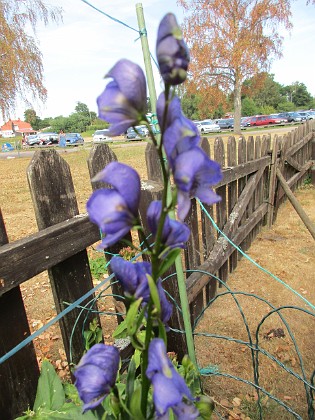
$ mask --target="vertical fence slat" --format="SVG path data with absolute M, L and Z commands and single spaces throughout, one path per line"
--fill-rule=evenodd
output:
M 230 136 L 228 139 L 227 150 L 227 163 L 228 167 L 232 167 L 236 166 L 237 162 L 236 147 L 236 142 L 234 137 Z M 234 207 L 237 202 L 237 181 L 233 181 L 228 184 L 228 215 L 230 216 L 232 211 Z M 234 271 L 237 265 L 237 250 L 232 253 L 229 260 L 230 266 L 230 272 Z M 235 229 L 234 227 L 233 234 L 237 228 L 237 224 L 235 224 Z
M 225 185 L 216 189 L 216 193 L 221 197 L 221 201 L 216 205 L 217 225 L 222 232 L 227 221 L 227 195 L 226 191 L 227 189 Z M 215 140 L 214 149 L 214 158 L 221 166 L 223 169 L 225 166 L 225 150 L 222 138 L 218 136 Z M 222 281 L 226 282 L 228 277 L 228 260 L 222 266 L 219 271 L 219 277 Z
M 202 236 L 203 252 L 203 256 L 204 262 L 210 254 L 210 253 L 213 248 L 216 241 L 216 237 L 212 223 L 204 211 L 201 211 L 201 222 Z M 208 283 L 205 288 L 205 300 L 207 304 L 216 294 L 217 288 L 217 280 L 210 276 Z M 206 137 L 202 137 L 200 146 L 207 155 L 211 158 L 211 153 L 209 141 Z M 213 207 L 203 203 L 205 209 L 213 219 L 214 215 Z
M 245 136 L 240 136 L 238 140 L 238 145 L 237 143 L 238 151 L 238 165 L 240 165 L 246 162 L 246 141 L 244 137 Z M 246 177 L 243 177 L 238 180 L 238 197 L 240 196 L 246 184 Z M 243 224 L 246 219 L 246 212 L 244 212 L 244 214 L 242 218 L 241 218 L 239 222 L 239 226 Z M 242 256 L 239 252 L 238 255 L 239 260 Z M 243 247 L 243 243 L 241 243 L 240 246 L 241 250 Z
M 72 217 L 79 213 L 69 166 L 55 150 L 36 151 L 27 170 L 28 179 L 37 222 L 39 229 L 48 227 Z M 68 303 L 72 303 L 93 288 L 87 253 L 85 249 L 48 270 L 57 313 L 68 307 Z M 82 330 L 88 329 L 89 323 L 94 318 L 99 318 L 96 314 L 81 315 L 73 334 L 71 334 L 81 310 L 76 308 L 61 319 L 60 326 L 68 362 L 78 363 L 85 349 Z M 94 296 L 90 296 L 82 305 L 87 304 Z M 72 345 L 69 343 L 72 335 Z
M 35 399 L 39 370 L 33 343 L 31 342 L 6 361 L 0 365 L 0 412 L 2 420 L 10 420 L 19 416 L 28 406 L 32 406 Z M 4 355 L 31 334 L 20 289 L 20 287 L 16 287 L 1 296 L 0 301 L 0 356 Z M 8 243 L 8 239 L 0 208 L 0 246 Z

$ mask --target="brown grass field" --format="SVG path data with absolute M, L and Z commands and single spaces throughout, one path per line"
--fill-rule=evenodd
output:
M 281 208 L 276 222 L 270 230 L 264 228 L 249 250 L 248 255 L 263 267 L 284 281 L 309 301 L 315 303 L 314 273 L 315 269 L 315 247 L 313 239 L 290 204 L 286 202 Z M 0 204 L 10 242 L 35 232 L 37 228 L 25 173 L 31 157 L 0 160 L 1 175 L 0 194 Z M 203 367 L 216 366 L 219 371 L 254 381 L 250 353 L 246 346 L 221 339 L 196 336 L 196 349 L 199 365 Z M 291 305 L 309 309 L 306 304 L 274 279 L 255 266 L 243 257 L 236 270 L 229 278 L 228 285 L 234 291 L 243 291 L 263 297 L 275 306 Z M 257 419 L 256 401 L 257 395 L 250 386 L 231 379 L 212 376 L 204 380 L 204 388 L 217 402 L 217 407 L 223 417 L 233 419 Z M 304 389 L 302 383 L 278 367 L 275 362 L 260 354 L 260 372 L 261 386 L 297 411 L 302 419 L 307 418 Z M 244 324 L 236 305 L 230 296 L 222 296 L 206 311 L 196 330 L 199 333 L 208 333 L 231 337 L 241 340 L 248 340 Z M 32 330 L 36 330 L 55 315 L 54 305 L 50 292 L 47 272 L 20 285 Z M 262 325 L 259 337 L 260 345 L 276 357 L 286 366 L 300 373 L 301 367 L 292 342 L 280 318 L 275 313 Z M 293 309 L 287 309 L 283 311 L 293 332 L 303 359 L 307 380 L 315 369 L 314 317 Z M 91 190 L 86 161 L 89 151 L 88 146 L 73 153 L 65 152 L 61 155 L 70 165 L 80 211 L 85 213 L 85 204 Z M 67 368 L 59 330 L 56 325 L 34 341 L 39 361 L 46 357 L 53 362 L 62 377 L 67 377 Z M 144 160 L 145 143 L 135 143 L 126 147 L 111 146 L 120 161 L 129 164 L 138 170 L 142 179 L 147 178 Z M 269 306 L 253 297 L 238 296 L 253 338 L 259 321 L 271 310 Z M 296 192 L 296 196 L 311 219 L 315 222 L 315 189 L 311 186 L 305 186 Z M 264 419 L 294 419 L 269 398 L 263 397 Z M 106 315 L 104 319 L 106 341 L 110 341 L 110 334 L 115 326 L 114 316 Z M 269 334 L 270 330 L 283 328 L 285 335 L 279 338 Z M 106 300 L 103 306 L 110 310 L 114 310 L 112 302 Z M 95 252 L 90 248 L 91 259 L 95 257 Z M 219 293 L 223 292 L 225 288 L 220 288 Z

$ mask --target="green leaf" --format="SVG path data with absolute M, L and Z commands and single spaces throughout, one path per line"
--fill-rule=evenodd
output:
M 65 401 L 65 393 L 60 379 L 56 373 L 54 368 L 48 360 L 44 360 L 42 364 L 40 377 L 39 378 L 37 390 L 36 397 L 34 405 L 34 410 L 35 412 L 40 406 L 48 410 L 57 410 L 64 405 Z
M 150 290 L 152 300 L 155 307 L 158 313 L 159 315 L 161 311 L 161 309 L 159 295 L 157 287 L 153 279 L 150 275 L 147 274 L 148 282 Z
M 169 252 L 167 256 L 163 261 L 159 268 L 158 275 L 158 277 L 160 277 L 172 266 L 176 259 L 179 254 L 180 254 L 181 250 L 180 248 L 175 248 Z
M 139 385 L 135 390 L 132 396 L 130 404 L 130 410 L 134 419 L 140 420 L 144 420 L 144 417 L 141 410 L 141 388 Z
M 127 376 L 126 385 L 126 403 L 129 408 L 129 403 L 131 400 L 134 390 L 134 384 L 136 369 L 136 364 L 134 360 L 134 357 L 132 357 L 130 362 L 129 364 Z
M 127 331 L 127 324 L 126 319 L 121 323 L 120 323 L 114 332 L 112 336 L 114 337 L 112 338 L 124 338 L 128 336 Z
M 139 299 L 131 303 L 126 316 L 126 319 L 128 334 L 131 335 L 135 334 L 138 328 L 137 321 L 137 316 L 140 305 L 142 301 L 142 298 L 139 298 Z

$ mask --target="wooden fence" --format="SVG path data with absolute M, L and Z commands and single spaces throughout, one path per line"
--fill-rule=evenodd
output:
M 312 146 L 315 124 L 311 120 L 283 137 L 261 136 L 236 139 L 230 136 L 226 145 L 220 137 L 216 139 L 211 157 L 221 163 L 223 168 L 223 179 L 216 187 L 216 192 L 222 197 L 222 201 L 213 207 L 205 206 L 202 211 L 194 198 L 186 221 L 191 229 L 191 236 L 184 257 L 186 270 L 200 269 L 188 275 L 186 281 L 192 320 L 196 318 L 206 303 L 216 294 L 217 282 L 204 271 L 217 275 L 226 282 L 229 274 L 235 269 L 239 260 L 237 252 L 229 242 L 215 230 L 206 212 L 214 219 L 219 229 L 244 251 L 248 249 L 263 225 L 272 224 L 276 216 L 278 207 L 286 197 L 277 180 L 278 167 L 292 190 L 298 187 L 310 173 L 312 165 Z M 55 150 L 36 151 L 27 170 L 27 175 L 39 231 L 35 234 L 8 244 L 4 220 L 0 212 L 0 358 L 31 334 L 19 285 L 47 269 L 58 314 L 67 307 L 65 302 L 74 302 L 93 288 L 86 248 L 100 239 L 98 228 L 89 221 L 87 215 L 79 215 L 77 203 L 69 166 Z M 0 407 L 1 419 L 12 419 L 33 403 L 39 372 L 34 346 L 30 343 L 0 365 Z M 72 334 L 72 362 L 77 363 L 84 350 L 81 317 L 73 334 L 72 330 L 80 310 L 74 309 L 60 320 L 62 336 L 67 358 L 70 363 L 70 338 Z M 146 151 L 146 158 L 149 181 L 143 182 L 140 215 L 144 226 L 146 209 L 149 202 L 159 197 L 162 190 L 159 180 L 161 176 L 154 150 L 148 145 Z M 88 166 L 91 177 L 116 157 L 106 144 L 93 146 L 88 161 Z M 169 349 L 182 355 L 185 351 L 185 339 L 183 335 L 172 333 L 169 338 Z M 179 303 L 176 280 L 174 275 L 163 285 Z M 174 310 L 171 321 L 173 327 L 183 329 L 180 311 Z M 202 138 L 202 147 L 210 155 L 208 139 Z M 116 254 L 122 246 L 120 242 L 109 251 Z M 100 188 L 100 182 L 92 188 Z

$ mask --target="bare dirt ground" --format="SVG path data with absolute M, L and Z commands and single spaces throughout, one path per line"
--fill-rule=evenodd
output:
M 315 303 L 314 273 L 315 265 L 315 242 L 288 201 L 280 210 L 276 222 L 270 230 L 264 228 L 247 253 L 255 261 L 285 282 L 310 302 Z M 30 158 L 5 159 L 0 162 L 1 179 L 0 192 L 0 203 L 10 242 L 35 232 L 37 228 L 25 174 Z M 253 373 L 249 348 L 244 345 L 217 338 L 196 337 L 197 358 L 201 367 L 215 367 L 218 371 L 253 381 Z M 228 284 L 233 291 L 244 291 L 264 298 L 276 307 L 290 305 L 310 310 L 306 303 L 282 285 L 242 257 L 236 271 L 229 277 Z M 257 419 L 256 403 L 257 395 L 252 387 L 238 381 L 218 376 L 212 376 L 204 380 L 204 388 L 217 402 L 217 408 L 223 418 L 239 419 L 244 418 Z M 304 388 L 302 382 L 278 367 L 276 363 L 260 354 L 260 385 L 270 393 L 292 407 L 304 420 L 307 416 Z M 217 299 L 205 313 L 197 328 L 196 332 L 220 335 L 248 341 L 248 336 L 240 313 L 231 297 L 223 296 Z M 22 292 L 31 328 L 34 332 L 55 315 L 55 311 L 47 274 L 43 273 L 21 285 Z M 278 316 L 274 314 L 262 324 L 259 334 L 259 344 L 288 367 L 301 374 L 300 362 L 286 328 Z M 304 363 L 305 375 L 308 380 L 315 368 L 314 354 L 315 346 L 314 334 L 315 324 L 314 318 L 299 310 L 285 309 L 283 313 L 292 329 Z M 68 372 L 59 327 L 55 325 L 34 341 L 39 361 L 46 357 L 52 361 L 62 377 L 67 378 Z M 85 203 L 91 191 L 86 163 L 88 149 L 78 153 L 64 154 L 72 173 L 80 211 L 85 212 Z M 270 306 L 254 297 L 238 296 L 253 338 L 258 324 L 262 318 L 270 312 Z M 135 146 L 137 153 L 133 156 L 125 149 L 114 149 L 118 159 L 132 165 L 139 171 L 142 178 L 146 178 L 146 172 L 143 164 L 144 144 Z M 315 222 L 315 188 L 306 186 L 295 193 L 310 218 Z M 269 398 L 263 397 L 264 419 L 285 419 L 294 418 L 293 414 L 288 414 Z M 110 342 L 110 334 L 116 324 L 114 315 L 103 315 L 103 332 L 106 340 Z M 115 311 L 112 302 L 107 299 L 100 305 L 109 312 Z M 270 330 L 283 329 L 284 337 L 276 337 Z M 95 253 L 92 248 L 87 251 L 95 258 Z M 95 284 L 101 280 L 95 278 Z

